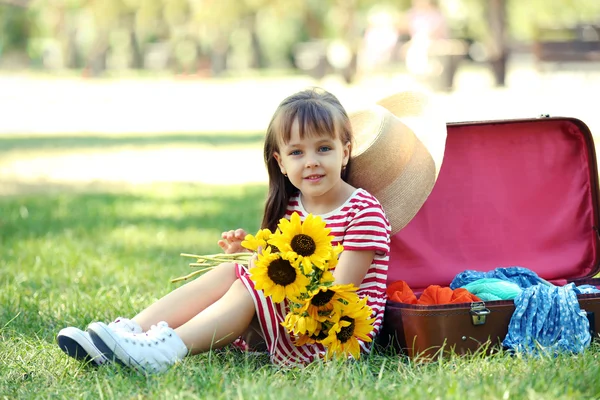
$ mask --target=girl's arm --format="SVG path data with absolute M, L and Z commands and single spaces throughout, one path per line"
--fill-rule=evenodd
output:
M 338 264 L 334 270 L 333 273 L 335 280 L 335 284 L 353 284 L 358 288 L 364 279 L 373 261 L 375 253 L 374 251 L 343 251 L 340 255 Z
M 344 248 L 340 255 L 338 263 L 333 273 L 336 284 L 354 284 L 357 288 L 361 285 L 374 262 L 376 263 L 373 270 L 374 274 L 373 279 L 376 285 L 380 284 L 387 269 L 386 256 L 389 252 L 390 234 L 390 226 L 383 210 L 377 200 L 365 192 L 360 192 L 360 201 L 357 201 L 352 211 L 352 218 L 344 232 L 343 238 L 341 242 Z M 368 279 L 371 280 L 371 274 Z

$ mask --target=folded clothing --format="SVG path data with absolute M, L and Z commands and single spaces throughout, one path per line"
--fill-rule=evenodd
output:
M 482 301 L 479 297 L 462 288 L 454 289 L 454 290 L 448 287 L 441 287 L 438 285 L 431 285 L 427 287 L 419 298 L 417 304 L 429 305 L 440 304 L 468 303 Z
M 392 283 L 387 287 L 387 292 L 388 298 L 392 301 L 407 304 L 432 305 L 467 303 L 481 301 L 479 297 L 462 288 L 454 289 L 447 287 L 442 287 L 438 285 L 431 285 L 425 289 L 418 299 L 412 290 L 405 281 L 400 280 Z
M 582 285 L 574 287 L 574 290 L 577 295 L 582 294 L 593 294 L 600 293 L 600 289 L 592 285 Z
M 494 278 L 482 278 L 461 287 L 471 293 L 479 297 L 482 301 L 505 300 L 512 300 L 523 291 L 518 284 L 505 280 Z
M 388 285 L 386 290 L 388 299 L 395 302 L 409 304 L 417 304 L 417 298 L 412 290 L 405 281 L 400 280 L 392 283 Z
M 514 266 L 515 267 L 500 267 L 490 271 L 484 272 L 473 270 L 466 270 L 456 275 L 450 284 L 450 288 L 456 288 L 463 287 L 467 284 L 483 278 L 494 278 L 512 282 L 517 284 L 522 289 L 535 285 L 540 284 L 551 286 L 551 284 L 538 276 L 535 272 L 526 268 Z

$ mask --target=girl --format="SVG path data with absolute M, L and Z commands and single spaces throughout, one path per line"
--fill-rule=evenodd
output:
M 353 135 L 349 117 L 336 97 L 321 89 L 309 89 L 290 96 L 279 105 L 268 127 L 264 148 L 264 156 L 269 176 L 269 187 L 262 227 L 275 231 L 279 220 L 296 212 L 304 219 L 310 213 L 321 216 L 334 237 L 333 245 L 340 243 L 345 246 L 334 272 L 335 284 L 355 284 L 360 298 L 368 296 L 368 305 L 372 308 L 375 320 L 371 338 L 379 332 L 384 310 L 390 231 L 390 225 L 379 202 L 365 190 L 353 187 L 346 182 L 351 165 Z M 304 365 L 322 356 L 325 349 L 321 344 L 294 345 L 293 339 L 281 325 L 288 310 L 285 302 L 274 303 L 260 291 L 256 290 L 246 267 L 232 263 L 224 263 L 193 281 L 171 292 L 131 319 L 119 318 L 108 325 L 100 322 L 90 323 L 87 333 L 72 327 L 63 329 L 58 336 L 58 344 L 68 355 L 93 359 L 98 364 L 114 359 L 123 364 L 147 372 L 163 371 L 187 355 L 200 353 L 232 344 L 243 349 L 262 347 L 268 351 L 273 363 L 283 366 Z M 218 243 L 225 253 L 244 251 L 241 245 L 246 233 L 241 229 L 224 233 Z M 362 352 L 369 352 L 369 344 L 360 342 Z

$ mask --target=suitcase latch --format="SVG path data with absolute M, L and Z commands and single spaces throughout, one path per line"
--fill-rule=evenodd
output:
M 471 305 L 470 312 L 472 319 L 473 325 L 481 325 L 485 324 L 486 320 L 486 316 L 490 313 L 490 310 L 486 308 L 484 302 L 472 302 Z

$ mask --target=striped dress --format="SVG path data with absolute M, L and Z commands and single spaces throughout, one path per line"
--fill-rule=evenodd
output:
M 369 193 L 362 189 L 356 189 L 346 202 L 336 210 L 320 216 L 325 222 L 334 238 L 331 242 L 334 246 L 341 242 L 345 250 L 360 251 L 375 251 L 374 259 L 366 275 L 357 292 L 360 297 L 368 296 L 368 305 L 372 308 L 375 318 L 374 329 L 369 336 L 373 338 L 380 331 L 386 300 L 386 283 L 389 255 L 390 225 L 379 202 Z M 285 328 L 281 325 L 288 311 L 287 302 L 273 303 L 269 297 L 265 297 L 262 291 L 256 290 L 246 268 L 238 264 L 236 274 L 251 293 L 256 307 L 256 313 L 272 363 L 281 366 L 303 366 L 322 356 L 325 349 L 321 344 L 309 344 L 297 347 Z M 290 217 L 296 211 L 303 221 L 307 214 L 301 202 L 299 193 L 289 200 L 286 217 Z M 365 343 L 359 340 L 362 353 L 370 352 L 371 343 Z

